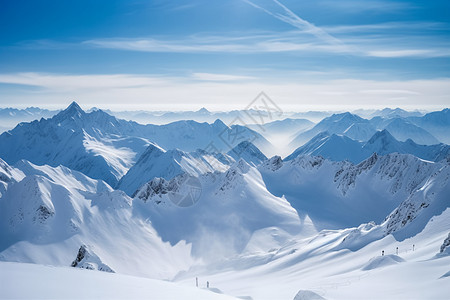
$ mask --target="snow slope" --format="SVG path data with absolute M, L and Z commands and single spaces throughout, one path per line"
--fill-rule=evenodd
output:
M 435 257 L 445 236 L 443 232 L 450 228 L 450 209 L 435 217 L 427 223 L 423 231 L 411 238 L 401 241 L 396 240 L 394 236 L 390 235 L 372 240 L 363 247 L 356 250 L 343 247 L 342 241 L 356 229 L 334 230 L 324 230 L 315 236 L 290 242 L 269 252 L 237 256 L 220 271 L 211 272 L 207 268 L 191 270 L 175 280 L 182 284 L 188 284 L 193 281 L 193 276 L 205 277 L 227 295 L 247 295 L 256 300 L 269 299 L 293 299 L 301 291 L 301 295 L 317 295 L 326 299 L 385 299 L 389 300 L 404 299 L 447 299 L 450 278 L 443 275 L 449 272 L 450 256 Z M 391 256 L 396 260 L 405 262 L 395 263 L 387 262 Z M 363 241 L 365 236 L 355 236 L 355 241 Z M 381 250 L 385 250 L 385 257 L 381 256 Z M 399 254 L 395 255 L 397 246 Z M 415 251 L 411 249 L 415 244 Z
M 177 207 L 169 195 L 185 187 L 180 174 L 169 181 L 155 180 L 143 187 L 133 200 L 119 191 L 114 191 L 106 184 L 64 167 L 37 166 L 23 160 L 13 167 L 3 163 L 2 170 L 8 170 L 6 192 L 0 199 L 0 260 L 67 266 L 78 260 L 83 268 L 105 270 L 105 266 L 117 273 L 174 280 L 176 284 L 110 273 L 0 262 L 0 276 L 8 288 L 0 289 L 0 296 L 30 298 L 30 289 L 35 297 L 73 297 L 74 282 L 85 288 L 78 292 L 77 298 L 90 298 L 95 293 L 96 298 L 148 297 L 151 287 L 152 297 L 188 297 L 213 299 L 212 291 L 247 299 L 289 299 L 319 296 L 326 299 L 446 299 L 450 256 L 441 250 L 450 230 L 450 213 L 448 197 L 450 193 L 450 161 L 435 163 L 421 160 L 410 155 L 392 154 L 384 156 L 373 156 L 357 165 L 346 162 L 332 162 L 318 157 L 302 156 L 287 162 L 276 156 L 256 168 L 241 160 L 232 165 L 227 171 L 200 175 L 201 195 L 196 204 L 188 207 Z M 210 283 L 210 292 L 192 288 L 196 277 L 200 279 L 200 286 Z M 88 255 L 79 255 L 86 244 Z M 31 289 L 16 288 L 19 283 Z M 276 197 L 279 190 L 285 197 Z M 47 285 L 55 281 L 57 285 Z
M 399 142 L 386 130 L 375 133 L 366 143 L 350 139 L 347 134 L 362 136 L 371 130 L 368 123 L 348 114 L 334 115 L 336 130 L 343 133 L 319 134 L 300 151 L 283 161 L 278 155 L 268 160 L 248 138 L 231 140 L 234 129 L 217 122 L 210 124 L 184 121 L 162 126 L 144 125 L 118 120 L 100 111 L 84 112 L 75 103 L 54 118 L 20 126 L 1 138 L 12 142 L 0 150 L 16 155 L 8 147 L 22 153 L 33 153 L 45 161 L 46 153 L 77 158 L 83 171 L 114 176 L 127 169 L 124 160 L 137 161 L 124 185 L 139 188 L 133 199 L 105 183 L 63 166 L 38 165 L 19 158 L 12 166 L 0 159 L 0 283 L 0 298 L 182 298 L 207 299 L 237 297 L 242 299 L 448 299 L 450 253 L 450 162 L 447 145 L 423 146 L 410 141 Z M 194 149 L 190 152 L 170 147 L 178 143 L 188 148 L 212 141 L 222 142 L 221 151 L 234 149 L 227 154 Z M 367 154 L 356 163 L 341 160 L 349 154 Z M 324 156 L 328 153 L 339 161 L 303 154 L 312 153 Z M 125 275 L 165 279 L 173 282 L 153 280 Z M 197 277 L 201 288 L 193 288 Z M 231 134 L 224 139 L 220 132 Z M 203 289 L 208 280 L 210 290 Z M 19 138 L 21 130 L 28 133 Z
M 442 245 L 446 243 L 450 229 L 450 203 L 447 198 L 450 193 L 449 163 L 433 163 L 431 175 L 416 186 L 406 185 L 410 180 L 399 182 L 400 174 L 409 174 L 410 179 L 418 175 L 408 171 L 408 166 L 417 159 L 410 156 L 391 156 L 384 159 L 375 157 L 359 169 L 367 170 L 380 167 L 375 177 L 386 177 L 393 181 L 391 187 L 411 190 L 403 198 L 400 205 L 391 212 L 386 219 L 376 224 L 372 222 L 355 227 L 336 230 L 324 229 L 314 236 L 291 239 L 268 251 L 245 253 L 236 256 L 227 261 L 216 264 L 211 271 L 211 266 L 198 267 L 181 274 L 175 278 L 177 282 L 186 284 L 192 281 L 193 276 L 206 277 L 225 293 L 233 295 L 248 295 L 255 299 L 292 299 L 296 296 L 303 297 L 333 299 L 446 299 L 448 295 L 450 255 L 442 251 Z M 323 168 L 324 162 L 312 159 L 305 159 L 298 164 L 310 171 L 316 167 Z M 392 160 L 396 161 L 399 157 L 407 169 L 399 168 Z M 280 166 L 279 161 L 269 170 L 281 170 L 286 166 Z M 355 169 L 350 172 L 339 172 L 344 178 L 349 178 L 349 174 L 354 174 Z M 418 168 L 419 173 L 428 173 Z M 380 190 L 386 186 L 378 186 Z
M 180 175 L 168 182 L 156 179 L 141 188 L 134 200 L 135 209 L 151 220 L 152 224 L 164 240 L 174 245 L 183 239 L 192 244 L 192 254 L 196 257 L 208 261 L 215 261 L 243 252 L 256 234 L 271 235 L 271 229 L 278 231 L 283 240 L 304 230 L 308 230 L 307 225 L 303 226 L 296 212 L 284 198 L 275 197 L 268 192 L 258 170 L 241 159 L 233 165 L 224 173 L 209 173 L 199 176 L 201 191 L 197 202 L 191 206 L 181 208 L 173 203 L 173 195 L 180 189 L 186 188 L 186 183 Z M 256 239 L 253 244 L 254 248 L 263 247 L 269 249 L 281 241 L 276 240 L 260 245 Z
M 101 272 L 94 272 L 65 267 L 54 267 L 30 264 L 4 262 L 0 262 L 0 281 L 2 285 L 0 292 L 0 298 L 7 299 L 124 299 L 236 299 L 229 296 L 216 293 L 203 288 L 195 288 L 193 281 L 190 287 L 164 281 L 116 274 L 108 274 Z
M 59 266 L 70 266 L 77 256 L 81 246 L 88 245 L 90 255 L 82 262 L 100 270 L 100 265 L 104 265 L 116 272 L 158 278 L 170 278 L 183 269 L 187 268 L 194 262 L 190 257 L 191 248 L 183 242 L 173 245 L 163 242 L 146 218 L 139 218 L 134 215 L 132 199 L 120 191 L 115 191 L 104 182 L 91 179 L 80 173 L 64 167 L 37 166 L 26 161 L 20 161 L 13 169 L 18 176 L 14 176 L 9 183 L 6 191 L 0 200 L 0 260 L 54 265 Z

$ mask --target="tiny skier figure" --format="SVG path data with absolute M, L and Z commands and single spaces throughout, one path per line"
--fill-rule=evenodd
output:
M 207 287 L 209 290 L 209 281 L 207 281 Z

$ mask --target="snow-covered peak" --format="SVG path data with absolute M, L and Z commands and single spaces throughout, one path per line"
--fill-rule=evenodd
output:
M 203 107 L 197 111 L 197 113 L 205 115 L 209 115 L 211 113 L 204 107 Z
M 228 164 L 234 160 L 230 157 L 223 157 L 226 155 L 219 153 L 209 153 L 203 150 L 199 150 L 192 152 L 186 152 L 178 149 L 174 149 L 166 151 L 156 145 L 151 144 L 141 156 L 136 163 L 121 179 L 117 185 L 117 188 L 121 189 L 129 195 L 134 195 L 141 186 L 157 177 L 169 180 L 178 175 L 184 173 L 194 176 L 198 176 L 205 173 L 217 171 L 224 171 L 228 168 Z
M 327 132 L 321 132 L 304 145 L 298 148 L 291 154 L 285 158 L 285 162 L 291 160 L 301 155 L 306 155 L 321 156 L 335 160 L 348 160 L 357 163 L 366 157 L 364 152 L 360 151 L 361 145 L 360 143 L 344 135 L 330 134 Z
M 58 119 L 61 119 L 75 117 L 81 118 L 82 116 L 86 114 L 80 106 L 74 100 L 68 107 L 60 112 L 56 115 L 54 116 Z
M 252 143 L 248 141 L 243 141 L 227 153 L 228 155 L 232 157 L 236 160 L 243 159 L 249 163 L 255 166 L 257 166 L 263 162 L 267 160 L 267 157 Z
M 21 171 L 16 168 L 10 166 L 4 161 L 0 158 L 0 199 L 5 192 L 9 184 L 12 183 L 17 182 L 23 179 L 25 176 L 22 171 Z
M 388 130 L 384 129 L 375 133 L 370 140 L 366 143 L 364 147 L 367 149 L 372 150 L 376 150 L 378 153 L 383 154 L 395 152 L 400 152 L 400 145 L 398 141 L 390 134 Z
M 311 129 L 306 131 L 299 134 L 294 138 L 290 144 L 291 146 L 296 148 L 304 144 L 312 138 L 318 134 L 322 132 L 327 131 L 331 134 L 337 134 L 342 135 L 347 132 L 350 137 L 359 140 L 366 140 L 372 134 L 374 130 L 371 125 L 369 121 L 351 113 L 347 112 L 346 113 L 334 114 L 332 116 L 325 118 L 317 124 Z
M 224 128 L 228 127 L 221 119 L 217 119 L 211 124 L 218 128 L 224 129 Z
M 355 114 L 353 114 L 349 112 L 344 112 L 346 113 L 333 114 L 333 115 L 329 117 L 324 119 L 325 122 L 335 122 L 333 123 L 339 122 L 343 122 L 351 124 L 357 122 L 363 122 L 368 121 L 364 119 Z
M 272 171 L 276 171 L 277 170 L 283 166 L 283 161 L 281 157 L 279 156 L 274 156 L 268 160 L 262 164 L 261 164 L 260 168 L 264 168 Z

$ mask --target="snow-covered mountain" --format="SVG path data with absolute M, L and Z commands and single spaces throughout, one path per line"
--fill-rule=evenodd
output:
M 36 107 L 29 107 L 25 109 L 7 108 L 0 108 L 0 133 L 6 130 L 9 130 L 15 127 L 18 123 L 23 122 L 29 122 L 38 119 L 43 118 L 47 118 L 51 117 L 59 112 L 57 111 L 43 109 Z
M 388 108 L 383 108 L 385 109 L 378 110 L 372 113 L 371 116 L 373 117 L 380 116 L 378 117 L 389 118 L 399 118 L 397 117 L 404 118 L 414 116 L 419 117 L 423 115 L 421 112 L 417 111 L 407 111 L 400 108 L 394 108 L 396 109 Z
M 279 196 L 284 195 L 301 217 L 308 216 L 319 229 L 343 228 L 350 227 L 371 221 L 380 222 L 396 207 L 413 192 L 422 187 L 425 183 L 435 172 L 441 168 L 443 163 L 436 163 L 425 161 L 411 155 L 394 153 L 382 156 L 375 154 L 357 165 L 347 162 L 333 162 L 322 157 L 300 156 L 292 160 L 283 162 L 279 157 L 275 157 L 259 167 L 261 173 L 268 189 L 273 194 Z
M 187 283 L 195 276 L 207 277 L 223 290 L 232 295 L 250 295 L 256 299 L 299 299 L 321 299 L 339 299 L 366 298 L 369 290 L 374 299 L 396 299 L 407 295 L 411 298 L 445 298 L 446 291 L 442 287 L 443 281 L 448 281 L 448 264 L 450 257 L 447 250 L 440 251 L 447 242 L 450 225 L 448 161 L 433 163 L 420 160 L 410 155 L 391 154 L 382 157 L 375 155 L 358 165 L 340 162 L 334 163 L 321 158 L 306 156 L 290 162 L 282 162 L 281 158 L 275 157 L 259 168 L 269 190 L 273 193 L 278 189 L 297 210 L 301 219 L 321 232 L 308 237 L 290 239 L 269 250 L 242 254 L 225 261 L 195 268 L 177 276 L 176 281 Z M 394 217 L 398 219 L 394 222 L 404 229 L 389 232 L 386 227 Z M 375 221 L 348 228 L 348 223 L 359 224 L 362 219 Z M 369 288 L 376 282 L 387 287 L 381 290 Z M 273 232 L 272 238 L 279 236 Z M 428 205 L 432 201 L 436 206 Z
M 133 134 L 135 130 L 132 123 L 117 119 L 99 110 L 86 114 L 74 101 L 68 108 L 49 119 L 43 119 L 29 123 L 22 123 L 13 129 L 0 135 L 0 156 L 11 165 L 22 159 L 26 159 L 38 165 L 47 164 L 54 166 L 64 165 L 72 169 L 80 171 L 92 178 L 104 180 L 113 185 L 121 178 L 132 165 L 137 157 L 148 145 L 149 141 Z
M 37 164 L 48 164 L 53 166 L 64 165 L 72 169 L 80 171 L 92 178 L 104 180 L 114 186 L 119 180 L 137 160 L 150 143 L 150 141 L 166 149 L 181 149 L 185 151 L 194 151 L 198 149 L 208 149 L 212 151 L 228 151 L 243 141 L 251 141 L 267 150 L 271 148 L 271 144 L 259 134 L 243 126 L 235 125 L 229 127 L 219 120 L 212 124 L 189 121 L 182 121 L 160 126 L 156 125 L 145 125 L 118 119 L 100 110 L 94 110 L 89 113 L 84 112 L 74 101 L 68 108 L 49 119 L 43 119 L 29 123 L 22 123 L 13 129 L 0 135 L 0 155 L 8 164 L 13 164 L 23 158 Z
M 304 145 L 298 148 L 291 154 L 285 158 L 285 162 L 291 160 L 301 155 L 306 155 L 321 156 L 335 161 L 348 160 L 355 163 L 359 162 L 371 155 L 367 152 L 362 150 L 362 143 L 354 140 L 344 135 L 329 134 L 328 132 L 321 132 Z
M 441 111 L 432 112 L 425 115 L 421 117 L 412 117 L 408 118 L 410 121 L 431 133 L 434 136 L 442 142 L 450 145 L 450 137 L 449 133 L 450 129 L 450 109 L 446 108 Z
M 314 126 L 314 123 L 309 120 L 305 119 L 297 119 L 287 118 L 282 120 L 278 120 L 260 125 L 259 124 L 255 125 L 248 125 L 246 126 L 258 132 L 264 136 L 268 137 L 281 134 L 290 136 L 297 133 L 307 130 Z
M 2 170 L 9 170 L 10 175 L 7 188 L 0 200 L 0 260 L 63 266 L 69 266 L 79 258 L 80 267 L 108 270 L 121 273 L 162 278 L 170 278 L 184 268 L 188 268 L 192 262 L 190 255 L 191 248 L 183 242 L 173 245 L 163 242 L 147 219 L 138 217 L 133 210 L 133 200 L 122 192 L 114 190 L 104 182 L 91 179 L 83 174 L 64 167 L 37 166 L 27 161 L 22 160 L 13 167 L 3 164 Z
M 335 114 L 322 120 L 311 129 L 299 134 L 291 141 L 290 146 L 293 147 L 299 147 L 321 132 L 327 131 L 331 134 L 344 134 L 353 139 L 361 141 L 367 141 L 373 134 L 377 130 L 370 124 L 369 120 L 364 119 L 356 115 L 346 112 L 347 113 Z
M 437 144 L 440 142 L 434 136 L 424 129 L 415 125 L 410 121 L 406 119 L 402 118 L 395 118 L 389 119 L 376 117 L 370 120 L 371 124 L 378 130 L 387 129 L 398 141 L 405 141 L 409 139 L 413 140 L 415 143 L 423 145 L 430 145 Z
M 257 166 L 263 162 L 267 160 L 267 158 L 256 146 L 251 143 L 247 141 L 244 141 L 239 144 L 227 153 L 230 157 L 232 157 L 236 162 L 240 159 L 244 160 L 248 163 L 254 166 Z
M 397 140 L 386 130 L 376 132 L 367 142 L 362 142 L 354 140 L 344 135 L 329 134 L 328 132 L 324 132 L 320 133 L 304 145 L 298 148 L 290 155 L 285 158 L 286 161 L 291 160 L 300 155 L 312 155 L 317 156 L 319 155 L 334 161 L 348 160 L 354 163 L 358 163 L 376 153 L 383 155 L 391 153 L 395 153 L 412 154 L 418 157 L 426 160 L 437 161 L 444 159 L 450 154 L 450 146 L 445 144 L 427 145 L 419 145 L 415 143 L 410 139 L 405 142 L 401 142 Z
M 230 167 L 225 173 L 208 173 L 198 177 L 201 192 L 195 205 L 181 208 L 176 205 L 172 196 L 181 189 L 189 187 L 182 174 L 169 181 L 155 179 L 143 186 L 135 196 L 134 204 L 149 217 L 153 225 L 163 239 L 175 244 L 183 240 L 192 243 L 192 252 L 194 256 L 209 260 L 215 261 L 250 250 L 255 251 L 262 247 L 266 251 L 296 234 L 308 230 L 308 226 L 302 226 L 299 218 L 296 212 L 284 198 L 276 197 L 268 192 L 261 176 L 257 169 L 241 159 Z M 270 242 L 261 237 L 270 236 L 275 233 L 279 236 Z M 179 196 L 188 194 L 178 193 Z
M 140 157 L 136 163 L 122 178 L 117 185 L 117 188 L 122 190 L 131 196 L 145 183 L 156 177 L 169 180 L 179 174 L 186 173 L 195 177 L 208 172 L 225 171 L 234 160 L 226 155 L 219 153 L 209 153 L 203 150 L 199 150 L 192 152 L 185 152 L 177 149 L 166 151 L 154 145 L 150 145 Z
M 369 120 L 360 117 L 350 113 L 335 114 L 324 119 L 311 129 L 300 133 L 290 142 L 290 147 L 299 147 L 321 132 L 327 131 L 331 134 L 344 135 L 354 140 L 365 142 L 369 140 L 377 130 L 388 130 L 398 141 L 405 141 L 409 139 L 420 145 L 433 145 L 443 141 L 445 144 L 447 139 L 441 136 L 446 135 L 446 130 L 450 129 L 450 120 L 446 120 L 445 110 L 441 112 L 435 112 L 439 115 L 426 115 L 422 117 L 402 117 L 403 115 L 407 116 L 410 114 L 381 114 L 382 116 L 376 116 Z M 439 119 L 439 121 L 424 121 L 430 119 Z M 432 133 L 437 131 L 438 135 Z M 436 126 L 430 124 L 438 124 Z
M 419 145 L 409 139 L 404 142 L 397 141 L 387 130 L 383 130 L 374 134 L 372 138 L 364 144 L 363 149 L 371 153 L 375 152 L 382 155 L 395 152 L 411 154 L 426 160 L 439 161 L 446 158 L 450 153 L 450 146 L 445 144 L 427 145 Z
M 189 152 L 201 149 L 211 152 L 227 152 L 244 140 L 251 142 L 264 152 L 272 150 L 272 145 L 260 134 L 244 126 L 238 125 L 227 126 L 218 118 L 214 123 L 210 124 L 206 123 L 200 123 L 193 121 L 179 121 L 164 125 L 155 125 L 149 124 L 142 127 L 142 135 L 165 149 L 178 149 Z
M 27 262 L 60 266 L 76 265 L 80 267 L 155 278 L 169 278 L 175 281 L 174 289 L 184 286 L 194 286 L 197 277 L 203 286 L 208 279 L 216 291 L 234 296 L 258 299 L 274 298 L 289 299 L 296 295 L 314 295 L 314 291 L 327 298 L 344 299 L 356 294 L 362 296 L 372 282 L 396 281 L 399 277 L 413 281 L 407 292 L 411 296 L 419 294 L 438 299 L 443 295 L 442 284 L 450 256 L 440 250 L 448 235 L 449 221 L 448 197 L 450 185 L 449 160 L 436 163 L 421 160 L 411 155 L 392 154 L 384 156 L 375 155 L 357 165 L 346 162 L 333 162 L 319 157 L 303 156 L 284 163 L 280 157 L 274 157 L 255 168 L 241 159 L 224 172 L 208 173 L 198 176 L 202 192 L 193 206 L 178 207 L 173 196 L 188 195 L 190 187 L 182 173 L 169 180 L 156 178 L 143 186 L 132 200 L 121 191 L 114 191 L 106 184 L 64 167 L 37 166 L 23 160 L 12 167 L 2 162 L 1 173 L 5 192 L 0 199 L 0 260 Z M 103 282 L 101 278 L 120 278 L 130 284 L 129 280 L 119 274 L 95 275 L 95 282 Z M 10 266 L 0 262 L 13 276 L 21 266 Z M 421 271 L 431 274 L 426 279 L 413 277 Z M 68 280 L 68 271 L 61 269 L 60 280 Z M 139 290 L 130 286 L 128 296 Z M 433 290 L 416 287 L 418 282 Z M 33 278 L 31 267 L 26 278 Z M 375 292 L 376 297 L 382 297 L 383 293 Z M 386 252 L 386 256 L 379 256 L 382 250 Z M 414 243 L 417 251 L 411 251 Z M 353 289 L 347 289 L 349 281 Z
M 77 296 L 89 298 L 193 297 L 227 299 L 229 294 L 240 299 L 336 299 L 363 298 L 388 299 L 408 298 L 441 299 L 448 295 L 450 252 L 450 152 L 448 144 L 420 145 L 409 139 L 400 142 L 388 130 L 372 131 L 391 126 L 396 133 L 429 139 L 434 132 L 418 123 L 432 123 L 441 129 L 446 127 L 446 110 L 430 116 L 404 118 L 401 111 L 383 113 L 383 118 L 364 119 L 348 113 L 334 115 L 321 122 L 328 132 L 319 131 L 312 139 L 285 159 L 275 156 L 269 159 L 257 147 L 268 144 L 256 132 L 241 126 L 228 127 L 218 119 L 212 124 L 184 121 L 163 125 L 144 125 L 118 119 L 96 108 L 87 113 L 74 103 L 52 118 L 22 124 L 0 136 L 0 154 L 8 158 L 0 161 L 0 282 L 7 283 L 0 290 L 0 299 L 20 295 L 33 299 L 31 292 L 18 293 L 19 283 L 33 289 L 37 296 L 73 297 L 73 293 L 61 292 L 61 288 L 80 287 Z M 91 286 L 107 289 L 110 284 L 112 289 L 98 296 Z M 287 120 L 273 123 L 282 132 Z M 125 274 L 173 281 L 169 282 L 132 277 Z M 114 189 L 106 182 L 90 177 L 103 178 L 116 184 Z M 195 114 L 214 115 L 205 109 Z M 57 288 L 47 283 L 61 280 Z M 49 265 L 53 267 L 29 265 L 23 263 Z M 70 169 L 68 165 L 85 173 Z

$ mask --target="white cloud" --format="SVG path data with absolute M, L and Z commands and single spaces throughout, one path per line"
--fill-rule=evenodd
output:
M 98 75 L 84 75 L 27 73 L 0 74 L 0 83 L 8 83 L 40 87 L 37 91 L 15 87 L 13 94 L 3 90 L 0 106 L 15 106 L 19 103 L 24 106 L 44 106 L 56 108 L 62 108 L 75 99 L 84 107 L 88 108 L 94 105 L 101 108 L 124 109 L 171 110 L 197 109 L 203 106 L 213 110 L 243 109 L 260 91 L 264 91 L 285 111 L 301 111 L 313 109 L 331 109 L 340 110 L 347 109 L 391 107 L 396 106 L 413 109 L 440 109 L 448 106 L 448 96 L 450 92 L 450 78 L 427 80 L 401 81 L 347 80 L 326 80 L 314 83 L 310 83 L 292 78 L 281 80 L 277 82 L 257 78 L 246 81 L 204 81 L 202 77 L 208 78 L 212 74 L 195 73 L 184 78 L 164 77 L 134 74 Z
M 402 49 L 400 50 L 384 50 L 368 51 L 367 56 L 379 57 L 384 58 L 390 58 L 411 57 L 428 57 L 426 58 L 435 57 L 450 57 L 450 51 L 447 49 Z
M 428 58 L 450 56 L 450 42 L 427 36 L 399 36 L 384 34 L 362 36 L 342 37 L 343 43 L 330 44 L 299 31 L 280 32 L 267 33 L 243 34 L 238 37 L 228 36 L 192 36 L 181 39 L 131 38 L 126 39 L 122 38 L 96 39 L 83 42 L 83 45 L 109 49 L 148 52 L 197 53 L 240 53 L 244 54 L 261 53 L 279 53 L 290 52 L 294 53 L 341 54 L 364 57 L 365 56 L 383 58 L 417 57 Z
M 207 38 L 204 40 L 193 38 L 182 40 L 160 40 L 152 38 L 112 38 L 108 39 L 97 39 L 84 41 L 82 44 L 102 48 L 136 51 L 147 52 L 167 52 L 184 53 L 207 52 L 247 52 L 251 49 L 246 45 L 235 43 L 231 43 L 226 39 L 222 39 L 220 43 L 214 42 L 209 43 Z
M 0 82 L 5 83 L 34 86 L 50 90 L 61 90 L 70 91 L 82 89 L 87 90 L 95 90 L 113 88 L 136 88 L 144 86 L 154 86 L 163 85 L 169 82 L 161 76 L 148 76 L 123 74 L 101 75 L 79 75 L 59 74 L 37 73 L 27 72 L 29 73 L 22 73 L 0 74 Z M 171 84 L 174 80 L 172 78 Z
M 248 80 L 255 79 L 255 77 L 251 76 L 233 75 L 227 74 L 207 73 L 193 73 L 191 77 L 194 79 L 198 80 L 207 81 L 231 81 Z

